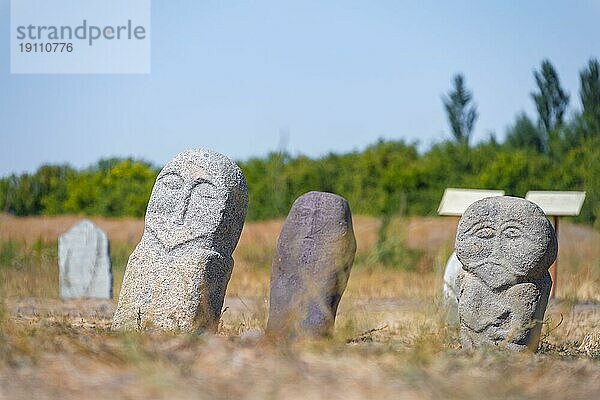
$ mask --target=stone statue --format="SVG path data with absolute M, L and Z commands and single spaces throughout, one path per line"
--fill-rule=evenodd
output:
M 270 306 L 267 333 L 273 337 L 286 339 L 301 336 L 313 337 L 327 335 L 332 331 L 338 306 L 347 283 L 355 255 L 356 245 L 349 206 L 345 199 L 335 194 L 319 192 L 310 192 L 299 197 L 294 203 L 284 223 L 278 241 L 271 274 Z
M 58 246 L 60 293 L 62 299 L 74 299 L 85 298 L 108 299 L 112 298 L 112 273 L 109 242 L 105 232 L 89 220 L 84 220 L 73 226 L 70 230 L 59 237 Z
M 462 344 L 465 349 L 487 344 L 501 345 L 513 350 L 537 350 L 542 322 L 552 283 L 548 269 L 556 258 L 558 246 L 554 230 L 544 213 L 537 205 L 524 199 L 512 197 L 490 197 L 475 202 L 465 211 L 458 225 L 456 240 L 456 253 L 464 268 L 456 280 L 458 291 L 458 308 Z
M 152 191 L 145 218 L 145 226 L 142 239 L 129 258 L 112 326 L 113 329 L 139 330 L 152 326 L 160 329 L 189 331 L 198 330 L 215 330 L 218 324 L 226 289 L 233 267 L 232 253 L 238 242 L 242 230 L 248 203 L 247 188 L 243 174 L 236 164 L 223 155 L 207 149 L 200 148 L 181 152 L 161 170 Z
M 443 287 L 443 300 L 447 315 L 447 320 L 449 324 L 456 325 L 458 322 L 458 303 L 457 299 L 458 293 L 456 286 L 456 279 L 459 273 L 462 269 L 462 265 L 454 251 L 449 258 L 446 265 L 443 278 L 444 282 Z

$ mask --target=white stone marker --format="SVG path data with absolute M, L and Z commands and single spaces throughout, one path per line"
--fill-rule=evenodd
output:
M 112 295 L 112 276 L 109 245 L 108 239 L 104 231 L 88 220 L 83 220 L 59 237 L 58 246 L 58 251 L 60 286 L 60 296 L 64 299 L 92 298 L 101 299 L 110 299 Z
M 444 279 L 443 291 L 444 303 L 447 309 L 448 315 L 448 321 L 452 323 L 458 323 L 458 291 L 456 285 L 456 279 L 462 269 L 462 264 L 454 251 L 449 258 L 446 265 L 443 279 Z

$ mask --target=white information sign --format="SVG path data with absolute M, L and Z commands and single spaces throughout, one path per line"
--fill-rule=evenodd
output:
M 488 197 L 503 196 L 505 192 L 502 190 L 489 190 L 467 189 L 446 188 L 443 195 L 442 199 L 438 208 L 438 215 L 455 216 L 461 216 L 468 207 L 474 202 Z
M 586 193 L 577 191 L 529 191 L 526 195 L 526 199 L 537 204 L 547 215 L 554 216 L 575 216 L 579 215 L 582 206 L 585 199 Z

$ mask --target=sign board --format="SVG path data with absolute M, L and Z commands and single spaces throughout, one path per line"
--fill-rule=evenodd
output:
M 529 191 L 526 195 L 526 199 L 538 205 L 547 215 L 554 216 L 578 216 L 582 207 L 586 194 L 585 192 L 571 191 Z
M 488 197 L 503 196 L 505 191 L 501 190 L 486 190 L 466 189 L 446 188 L 443 195 L 442 199 L 438 208 L 438 215 L 457 216 L 461 216 L 468 207 L 474 202 Z

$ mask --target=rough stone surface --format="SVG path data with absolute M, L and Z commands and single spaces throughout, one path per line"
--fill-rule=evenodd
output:
M 558 247 L 554 230 L 544 213 L 537 205 L 524 199 L 512 197 L 492 197 L 475 202 L 465 211 L 458 225 L 456 241 L 456 253 L 464 268 L 456 280 L 458 291 L 458 309 L 460 322 L 461 340 L 464 347 L 470 348 L 488 344 L 501 345 L 514 350 L 537 350 L 543 317 L 547 305 L 551 284 L 551 278 L 548 269 L 556 258 Z
M 444 302 L 447 313 L 448 322 L 454 324 L 458 323 L 458 292 L 456 286 L 456 279 L 462 269 L 462 265 L 455 252 L 453 252 L 449 258 L 446 265 L 443 280 L 444 278 L 443 293 Z
M 244 223 L 248 200 L 246 183 L 242 172 L 236 164 L 223 155 L 207 149 L 200 148 L 185 151 L 179 154 L 161 170 L 152 191 L 145 218 L 145 226 L 142 239 L 129 258 L 117 307 L 112 324 L 113 329 L 139 330 L 152 327 L 168 330 L 194 331 L 215 330 L 220 316 L 226 289 L 233 267 L 232 253 L 238 242 Z
M 112 295 L 112 277 L 110 255 L 108 238 L 104 231 L 88 220 L 83 220 L 59 237 L 58 244 L 59 275 L 60 285 L 60 294 L 63 299 L 93 298 L 100 299 L 110 299 Z
M 294 203 L 284 223 L 278 239 L 271 275 L 270 305 L 267 334 L 281 338 L 290 338 L 300 336 L 319 336 L 331 334 L 338 306 L 342 295 L 345 289 L 355 255 L 356 245 L 349 206 L 345 199 L 335 194 L 319 192 L 310 192 L 299 197 Z

